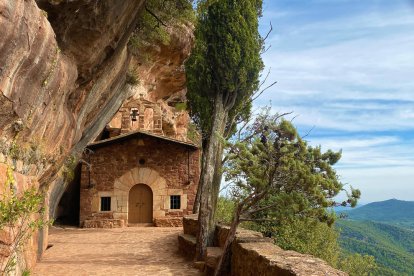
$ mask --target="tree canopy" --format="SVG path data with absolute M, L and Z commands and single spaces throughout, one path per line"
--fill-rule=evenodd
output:
M 340 180 L 333 167 L 341 157 L 341 152 L 334 152 L 330 150 L 323 152 L 320 146 L 314 147 L 309 145 L 299 135 L 295 127 L 281 116 L 271 114 L 267 111 L 258 116 L 253 124 L 247 127 L 246 131 L 241 131 L 230 148 L 228 155 L 228 161 L 226 165 L 226 179 L 233 184 L 233 194 L 241 201 L 252 198 L 255 204 L 245 210 L 247 214 L 252 214 L 246 220 L 260 218 L 266 223 L 264 219 L 269 219 L 273 223 L 289 217 L 299 217 L 314 218 L 331 225 L 336 217 L 326 209 L 338 204 L 335 199 L 339 192 L 344 191 L 344 185 Z M 360 195 L 360 191 L 351 188 L 347 200 L 339 204 L 355 206 Z
M 233 122 L 232 118 L 242 113 L 249 114 L 251 104 L 248 100 L 258 88 L 259 82 L 259 75 L 263 68 L 263 63 L 260 55 L 263 45 L 263 41 L 258 30 L 258 18 L 261 14 L 262 0 L 243 0 L 239 1 L 229 0 L 219 1 L 199 1 L 198 18 L 195 33 L 195 44 L 191 55 L 186 64 L 187 84 L 190 114 L 202 132 L 204 138 L 211 130 L 212 118 L 217 94 L 220 94 L 220 98 L 230 115 L 228 126 Z

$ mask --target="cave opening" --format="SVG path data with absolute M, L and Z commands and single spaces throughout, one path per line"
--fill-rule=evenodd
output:
M 97 141 L 104 140 L 110 138 L 110 132 L 106 126 L 103 131 L 100 134 L 96 140 Z
M 68 184 L 59 202 L 56 212 L 55 220 L 55 224 L 58 225 L 79 226 L 80 202 L 80 184 L 81 166 L 82 165 L 78 164 L 75 169 L 74 173 L 74 177 L 72 181 Z

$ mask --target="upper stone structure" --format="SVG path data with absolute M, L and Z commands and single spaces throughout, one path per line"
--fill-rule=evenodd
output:
M 108 125 L 107 124 L 106 130 L 108 131 L 109 137 L 103 137 L 106 138 L 111 138 L 115 136 L 133 131 L 140 130 L 145 130 L 145 131 L 163 135 L 164 133 L 162 127 L 162 114 L 161 105 L 144 99 L 137 100 L 133 100 L 123 105 Z
M 142 98 L 129 100 L 123 105 L 108 124 L 102 134 L 98 138 L 97 140 L 101 140 L 114 137 L 123 134 L 134 131 L 144 131 L 176 139 L 182 141 L 187 141 L 187 128 L 189 120 L 188 114 L 184 111 L 177 110 L 173 107 L 168 106 L 165 102 L 160 101 L 154 102 L 141 97 Z

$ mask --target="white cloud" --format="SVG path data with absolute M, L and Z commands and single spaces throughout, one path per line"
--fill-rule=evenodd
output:
M 384 200 L 395 198 L 402 200 L 414 200 L 414 194 L 413 184 L 414 174 L 414 170 L 407 169 L 407 167 L 391 167 L 387 168 L 371 168 L 362 170 L 357 168 L 347 169 L 338 169 L 338 174 L 342 175 L 341 179 L 343 183 L 347 183 L 352 186 L 361 190 L 362 194 L 361 202 L 368 202 Z
M 307 138 L 312 145 L 322 145 L 323 149 L 343 150 L 342 158 L 336 167 L 344 182 L 349 182 L 363 191 L 363 202 L 393 198 L 414 200 L 414 140 L 414 30 L 414 9 L 392 8 L 391 4 L 386 8 L 378 6 L 375 11 L 366 11 L 355 15 L 343 14 L 334 19 L 330 16 L 305 20 L 300 20 L 289 14 L 279 17 L 284 28 L 277 28 L 271 39 L 272 48 L 263 56 L 266 66 L 272 68 L 272 81 L 276 79 L 279 83 L 270 90 L 255 105 L 265 104 L 270 100 L 274 112 L 295 112 L 290 117 L 297 116 L 294 121 L 304 132 L 316 127 Z
M 279 113 L 294 112 L 290 117 L 296 116 L 294 123 L 302 127 L 321 129 L 330 129 L 338 131 L 356 132 L 385 131 L 412 129 L 414 128 L 414 120 L 407 116 L 402 118 L 399 110 L 372 110 L 374 111 L 359 109 L 346 109 L 332 108 L 325 106 L 321 103 L 320 105 L 310 102 L 304 102 L 299 104 L 294 104 L 272 105 L 272 110 Z
M 265 64 L 272 69 L 272 79 L 279 82 L 261 98 L 261 102 L 272 100 L 276 108 L 280 108 L 284 111 L 288 110 L 304 116 L 298 119 L 300 123 L 311 125 L 320 124 L 319 127 L 329 127 L 337 129 L 360 131 L 366 130 L 414 128 L 413 113 L 413 108 L 406 105 L 414 102 L 414 46 L 414 27 L 409 33 L 393 34 L 384 33 L 382 37 L 373 38 L 368 36 L 362 39 L 342 41 L 332 41 L 330 45 L 316 48 L 304 48 L 293 51 L 289 49 L 281 48 L 274 49 L 264 57 Z M 393 101 L 406 101 L 405 105 L 392 104 Z M 391 103 L 381 103 L 374 101 L 387 101 Z

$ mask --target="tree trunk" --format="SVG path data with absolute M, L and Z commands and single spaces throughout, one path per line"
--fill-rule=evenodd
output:
M 194 203 L 193 210 L 193 214 L 195 214 L 199 213 L 200 206 L 200 202 L 202 191 L 202 186 L 203 188 L 202 182 L 203 170 L 205 162 L 205 160 L 204 160 L 206 155 L 204 153 L 204 148 L 203 150 L 201 166 L 201 170 L 200 175 L 199 185 L 197 189 L 196 197 Z
M 237 228 L 240 222 L 240 215 L 242 207 L 242 204 L 238 204 L 234 214 L 234 216 L 230 229 L 228 236 L 227 236 L 222 255 L 218 263 L 215 271 L 214 276 L 227 275 L 229 271 L 230 264 L 231 250 L 231 246 L 235 238 Z
M 202 174 L 200 180 L 200 206 L 198 220 L 199 218 L 199 231 L 197 241 L 196 260 L 205 260 L 207 246 L 212 244 L 215 227 L 214 220 L 214 215 L 216 207 L 217 198 L 216 187 L 213 187 L 214 181 L 218 179 L 217 174 L 219 171 L 221 175 L 221 162 L 223 150 L 222 139 L 225 127 L 227 116 L 226 110 L 223 105 L 221 93 L 218 93 L 216 97 L 213 118 L 211 131 L 203 155 Z
M 217 150 L 215 165 L 215 170 L 213 180 L 211 196 L 212 196 L 212 204 L 214 207 L 212 214 L 211 214 L 214 220 L 215 219 L 215 215 L 220 189 L 222 179 L 223 171 L 223 162 L 222 164 L 223 154 L 224 144 L 220 143 Z

